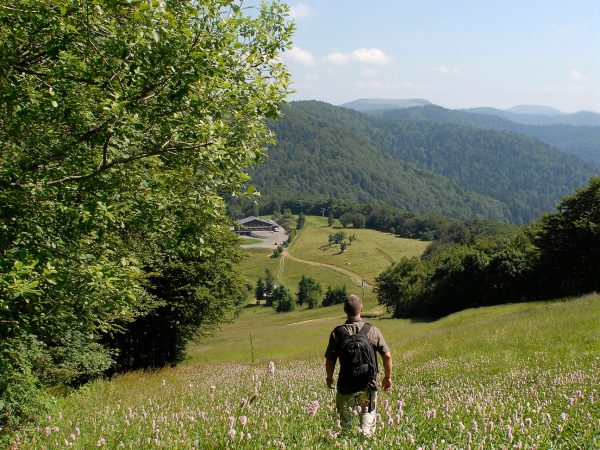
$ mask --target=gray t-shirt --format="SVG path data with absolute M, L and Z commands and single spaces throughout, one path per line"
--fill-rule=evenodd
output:
M 372 325 L 371 328 L 367 334 L 368 339 L 372 342 L 378 352 L 382 355 L 389 353 L 389 348 L 382 334 L 378 328 Z M 325 354 L 325 358 L 329 360 L 336 361 L 338 357 L 338 343 L 336 342 L 335 329 L 330 335 L 329 342 Z M 361 317 L 357 319 L 348 319 L 342 326 L 347 330 L 350 335 L 355 335 L 365 324 Z

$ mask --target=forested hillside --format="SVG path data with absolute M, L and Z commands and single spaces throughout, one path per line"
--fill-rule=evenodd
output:
M 600 126 L 579 126 L 563 124 L 536 125 L 519 123 L 508 119 L 514 115 L 507 114 L 506 119 L 496 115 L 452 110 L 433 105 L 381 111 L 373 111 L 372 114 L 392 120 L 401 120 L 414 119 L 446 124 L 456 124 L 491 130 L 522 134 L 539 140 L 556 147 L 564 152 L 592 162 L 600 164 Z
M 269 150 L 269 159 L 254 171 L 253 180 L 263 195 L 263 200 L 297 198 L 331 198 L 364 201 L 381 201 L 413 212 L 441 214 L 460 218 L 483 217 L 518 223 L 528 222 L 551 209 L 562 196 L 585 184 L 590 176 L 597 175 L 598 169 L 536 140 L 519 135 L 480 129 L 470 126 L 434 123 L 416 119 L 394 120 L 371 116 L 320 102 L 293 102 L 285 107 L 283 119 L 270 125 L 278 137 L 278 144 Z

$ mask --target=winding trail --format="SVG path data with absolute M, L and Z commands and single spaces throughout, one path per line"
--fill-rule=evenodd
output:
M 375 286 L 366 282 L 360 275 L 347 269 L 337 266 L 325 263 L 322 263 L 309 260 L 306 260 L 293 256 L 286 251 L 283 251 L 280 256 L 280 259 L 278 275 L 280 276 L 282 275 L 285 263 L 285 258 L 302 263 L 311 265 L 318 266 L 334 270 L 347 276 L 355 283 L 360 286 L 364 281 L 364 286 L 367 287 L 374 288 Z

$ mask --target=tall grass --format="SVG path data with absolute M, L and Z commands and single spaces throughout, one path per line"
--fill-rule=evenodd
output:
M 43 423 L 19 436 L 20 448 L 160 448 L 178 449 L 201 448 L 420 448 L 600 448 L 600 295 L 565 301 L 508 305 L 464 311 L 431 323 L 381 318 L 369 320 L 382 329 L 394 354 L 394 390 L 380 394 L 378 430 L 370 439 L 355 432 L 341 434 L 333 407 L 333 394 L 324 386 L 323 351 L 331 328 L 342 320 L 341 309 L 334 307 L 299 312 L 293 317 L 260 307 L 247 307 L 237 322 L 226 327 L 216 336 L 191 348 L 191 360 L 181 367 L 148 373 L 138 372 L 94 383 L 57 403 L 55 411 Z M 254 363 L 250 354 L 249 332 L 253 332 Z M 270 371 L 269 361 L 274 361 L 274 370 Z

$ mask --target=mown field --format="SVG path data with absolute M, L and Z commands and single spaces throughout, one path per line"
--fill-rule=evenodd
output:
M 381 312 L 372 296 L 367 303 L 368 320 L 382 330 L 394 355 L 393 390 L 379 394 L 377 433 L 368 439 L 355 432 L 341 434 L 334 409 L 333 392 L 326 388 L 323 355 L 330 330 L 344 319 L 340 305 L 278 314 L 271 308 L 249 304 L 235 321 L 189 348 L 189 360 L 179 367 L 149 372 L 136 372 L 93 383 L 58 401 L 44 422 L 18 436 L 17 448 L 130 448 L 201 449 L 223 448 L 278 449 L 287 448 L 458 449 L 477 448 L 600 449 L 600 294 L 562 301 L 514 304 L 467 310 L 433 322 L 391 319 Z M 243 270 L 250 276 L 259 276 L 267 263 L 276 274 L 279 261 L 257 251 L 244 264 Z M 292 286 L 307 264 L 289 265 L 287 260 L 280 277 Z M 322 282 L 340 274 L 319 268 L 312 274 Z M 311 234 L 308 227 L 294 244 L 302 248 L 302 237 Z M 301 256 L 294 245 L 289 252 Z
M 375 277 L 392 263 L 403 257 L 420 256 L 430 242 L 397 237 L 390 234 L 367 229 L 342 228 L 338 226 L 328 227 L 326 219 L 315 217 L 307 217 L 306 226 L 301 232 L 299 237 L 292 243 L 289 249 L 289 253 L 300 258 L 346 268 L 358 274 L 368 282 L 373 283 Z M 328 235 L 343 230 L 348 236 L 355 234 L 356 238 L 344 253 L 340 253 L 339 245 L 328 245 Z

